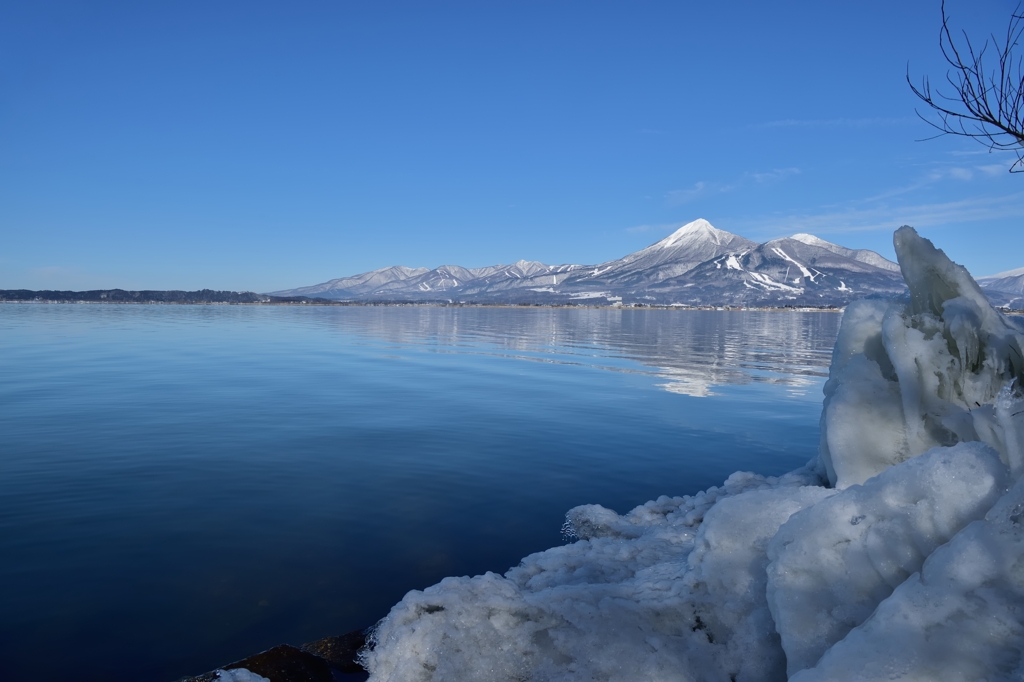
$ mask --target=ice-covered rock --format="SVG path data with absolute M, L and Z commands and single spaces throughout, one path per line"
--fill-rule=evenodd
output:
M 900 301 L 864 300 L 847 307 L 835 347 L 822 409 L 820 455 L 807 466 L 777 479 L 737 472 L 721 486 L 692 496 L 659 498 L 622 515 L 594 504 L 570 510 L 564 530 L 578 541 L 530 556 L 506 573 L 448 579 L 423 591 L 411 591 L 378 626 L 362 659 L 374 682 L 636 680 L 732 682 L 792 680 L 1023 680 L 1024 641 L 1024 404 L 1019 383 L 1024 367 L 1024 334 L 990 305 L 969 273 L 907 226 L 895 234 L 896 252 L 911 295 Z

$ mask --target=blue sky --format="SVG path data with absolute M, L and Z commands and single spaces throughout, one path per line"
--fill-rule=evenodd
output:
M 891 231 L 909 222 L 979 276 L 1024 265 L 1024 176 L 1006 173 L 1014 156 L 992 154 L 966 139 L 918 141 L 931 133 L 916 117 L 905 73 L 941 78 L 945 71 L 938 49 L 939 2 L 497 2 L 94 2 L 0 2 L 0 288 L 204 288 L 266 291 L 298 286 L 395 264 L 480 266 L 525 259 L 554 263 L 598 263 L 640 249 L 696 217 L 758 241 L 802 231 L 892 257 Z M 1004 29 L 1015 2 L 949 0 L 952 20 L 975 36 Z

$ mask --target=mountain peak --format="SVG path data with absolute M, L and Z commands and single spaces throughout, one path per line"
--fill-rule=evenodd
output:
M 708 241 L 715 244 L 720 245 L 732 239 L 736 236 L 714 227 L 707 220 L 700 218 L 682 226 L 670 235 L 657 244 L 662 248 L 674 247 L 682 243 L 698 241 Z
M 799 233 L 793 235 L 790 239 L 800 242 L 806 245 L 827 250 L 838 255 L 849 258 L 885 270 L 895 273 L 899 273 L 899 266 L 895 263 L 886 259 L 876 252 L 865 249 L 850 249 L 805 233 Z
M 1018 277 L 1024 274 L 1024 268 L 1018 268 L 1016 269 L 1010 270 L 979 278 L 977 279 L 996 279 L 1010 277 Z
M 711 224 L 710 222 L 702 218 L 698 218 L 680 227 L 676 232 L 693 232 L 701 230 L 705 231 L 712 230 L 712 231 L 717 230 Z
M 790 238 L 808 245 L 815 246 L 832 245 L 831 243 L 816 236 L 805 233 L 798 233 L 791 236 Z

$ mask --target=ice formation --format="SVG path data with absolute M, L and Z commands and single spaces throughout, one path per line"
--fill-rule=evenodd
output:
M 267 678 L 252 672 L 244 668 L 236 668 L 238 669 L 220 670 L 217 671 L 217 679 L 229 682 L 271 682 Z
M 411 591 L 377 626 L 363 660 L 374 682 L 633 680 L 752 682 L 763 680 L 1024 680 L 1024 408 L 1016 382 L 1024 369 L 1024 334 L 989 303 L 968 272 L 906 226 L 893 239 L 910 298 L 898 301 L 864 300 L 846 310 L 825 389 L 820 452 L 806 467 L 778 478 L 736 472 L 720 486 L 692 496 L 657 499 L 622 515 L 594 504 L 570 510 L 566 525 L 579 541 L 529 556 L 507 573 L 447 579 L 423 591 Z

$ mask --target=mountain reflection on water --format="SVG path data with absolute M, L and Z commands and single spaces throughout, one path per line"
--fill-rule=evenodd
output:
M 397 346 L 417 346 L 443 353 L 478 353 L 543 362 L 584 365 L 612 371 L 653 374 L 666 380 L 658 385 L 669 392 L 698 397 L 713 396 L 715 386 L 763 383 L 790 387 L 790 394 L 802 395 L 826 376 L 841 315 L 833 312 L 775 311 L 733 311 L 634 309 L 366 307 L 337 309 L 323 321 L 348 333 L 375 338 Z

